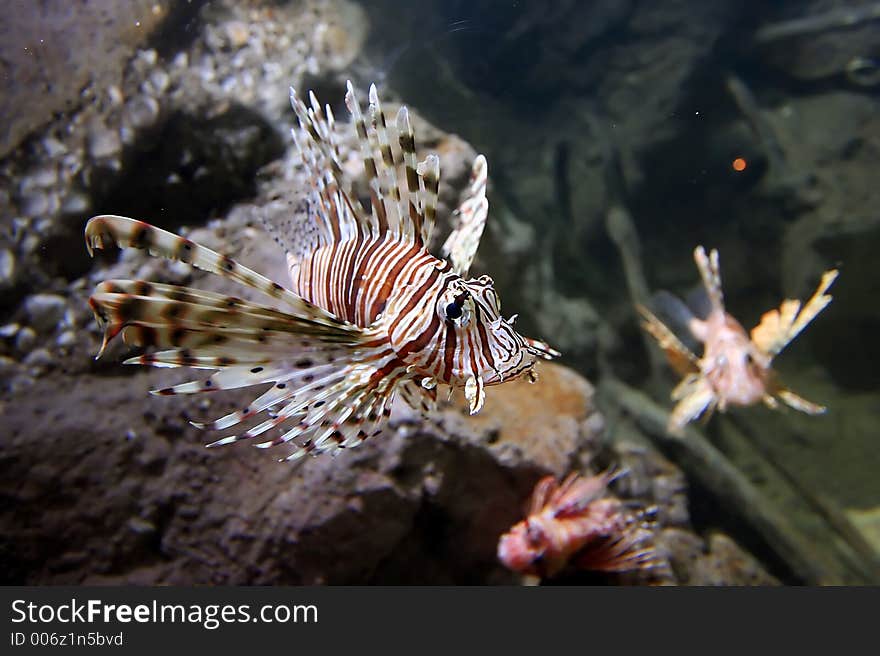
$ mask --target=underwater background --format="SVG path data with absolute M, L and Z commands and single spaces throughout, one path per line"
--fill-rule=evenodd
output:
M 549 583 L 792 584 L 880 584 L 880 372 L 877 254 L 880 250 L 880 4 L 864 0 L 797 0 L 769 3 L 665 1 L 236 0 L 18 2 L 0 18 L 0 406 L 0 581 L 7 584 L 116 583 L 173 584 L 520 583 L 495 557 L 499 536 L 521 518 L 532 488 L 543 475 L 622 467 L 612 492 L 629 503 L 657 506 L 656 545 L 670 566 L 661 573 L 567 574 Z M 293 469 L 246 445 L 206 451 L 207 436 L 188 423 L 241 405 L 235 391 L 213 399 L 153 397 L 147 391 L 183 380 L 178 372 L 122 366 L 127 349 L 117 344 L 96 361 L 102 338 L 87 299 L 101 279 L 132 277 L 188 284 L 200 274 L 133 252 L 89 258 L 81 235 L 88 217 L 106 212 L 140 218 L 229 254 L 284 284 L 284 254 L 260 225 L 291 210 L 307 193 L 296 176 L 288 88 L 311 89 L 347 123 L 343 100 L 347 79 L 363 92 L 374 81 L 387 105 L 408 104 L 420 146 L 441 158 L 440 224 L 447 227 L 477 152 L 489 159 L 489 219 L 471 274 L 493 276 L 507 314 L 519 313 L 518 329 L 552 343 L 564 357 L 541 368 L 536 386 L 515 381 L 489 389 L 483 412 L 471 418 L 458 400 L 429 420 L 401 408 L 388 435 L 334 458 L 318 458 Z M 749 328 L 785 298 L 808 299 L 824 270 L 839 268 L 832 302 L 774 363 L 784 381 L 829 411 L 819 417 L 755 406 L 717 413 L 676 439 L 664 429 L 676 377 L 641 326 L 633 304 L 662 289 L 686 297 L 700 282 L 691 253 L 699 245 L 718 249 L 727 310 Z

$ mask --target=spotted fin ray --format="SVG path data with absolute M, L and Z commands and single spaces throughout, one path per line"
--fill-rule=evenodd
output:
M 441 248 L 441 254 L 452 262 L 454 270 L 462 277 L 466 277 L 477 251 L 485 225 L 488 212 L 488 201 L 486 194 L 488 165 L 485 156 L 479 154 L 473 164 L 469 182 L 464 199 L 453 215 L 457 220 L 457 224 Z
M 308 107 L 291 88 L 291 104 L 298 118 L 299 128 L 291 131 L 307 169 L 312 189 L 310 216 L 317 228 L 321 244 L 358 237 L 374 237 L 391 232 L 405 240 L 421 245 L 427 245 L 433 228 L 439 181 L 439 159 L 433 154 L 420 164 L 416 164 L 414 136 L 406 108 L 401 108 L 396 121 L 397 142 L 401 153 L 396 153 L 389 133 L 387 119 L 373 84 L 369 91 L 368 117 L 364 115 L 352 84 L 348 81 L 345 101 L 354 123 L 370 197 L 370 207 L 366 208 L 359 202 L 352 183 L 343 167 L 340 154 L 334 139 L 334 117 L 329 106 L 322 109 L 312 93 Z M 399 179 L 397 168 L 402 164 L 405 175 L 405 180 Z
M 88 250 L 118 246 L 144 249 L 155 255 L 186 262 L 257 290 L 285 304 L 285 311 L 233 297 L 175 285 L 127 280 L 108 280 L 97 287 L 90 301 L 98 322 L 105 327 L 104 345 L 120 332 L 126 342 L 155 350 L 129 359 L 126 363 L 217 370 L 207 380 L 187 382 L 153 392 L 162 395 L 201 393 L 272 383 L 272 387 L 245 408 L 213 422 L 197 423 L 200 428 L 225 429 L 279 405 L 281 409 L 270 419 L 238 436 L 222 438 L 214 444 L 236 441 L 284 428 L 284 432 L 259 446 L 286 444 L 293 450 L 288 458 L 353 446 L 376 432 L 381 417 L 394 395 L 394 386 L 400 374 L 386 367 L 394 356 L 381 336 L 341 320 L 229 258 L 182 237 L 138 221 L 116 216 L 102 216 L 93 218 L 85 228 Z

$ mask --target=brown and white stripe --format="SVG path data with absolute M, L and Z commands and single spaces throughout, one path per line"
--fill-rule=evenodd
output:
M 488 276 L 464 281 L 478 243 L 486 208 L 485 158 L 477 158 L 470 194 L 463 203 L 464 217 L 452 238 L 459 245 L 449 260 L 436 258 L 428 250 L 439 192 L 439 160 L 434 154 L 417 164 L 415 141 L 407 110 L 402 107 L 396 119 L 398 154 L 394 150 L 376 88 L 371 86 L 369 120 L 362 113 L 350 82 L 345 102 L 352 114 L 369 190 L 369 204 L 362 205 L 343 169 L 331 108 L 322 108 L 312 93 L 307 107 L 291 89 L 291 102 L 300 124 L 293 134 L 311 187 L 308 217 L 290 236 L 295 245 L 287 255 L 291 284 L 289 290 L 225 256 L 143 222 L 109 215 L 92 218 L 85 231 L 89 248 L 134 247 L 223 276 L 265 294 L 284 309 L 174 285 L 120 280 L 101 283 L 90 300 L 96 316 L 105 329 L 105 343 L 121 331 L 127 340 L 148 350 L 127 362 L 156 366 L 216 369 L 211 377 L 155 391 L 159 394 L 201 393 L 272 382 L 272 386 L 247 406 L 211 422 L 195 422 L 200 428 L 222 430 L 261 415 L 265 419 L 241 433 L 218 439 L 213 446 L 258 437 L 260 447 L 288 444 L 293 450 L 287 459 L 354 446 L 380 431 L 396 394 L 423 410 L 432 407 L 438 383 L 464 388 L 473 413 L 482 407 L 485 387 L 531 372 L 536 359 L 558 355 L 544 343 L 520 336 L 500 314 L 499 298 Z

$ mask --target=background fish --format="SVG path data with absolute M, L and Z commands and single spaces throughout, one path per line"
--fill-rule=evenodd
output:
M 608 471 L 584 478 L 573 472 L 561 484 L 552 476 L 544 477 L 535 487 L 525 519 L 514 526 L 499 539 L 498 559 L 512 571 L 539 577 L 553 577 L 570 564 L 580 569 L 610 572 L 622 572 L 653 567 L 660 563 L 651 541 L 653 535 L 648 518 L 650 511 L 632 512 L 618 499 L 607 492 L 607 485 L 619 475 Z
M 777 408 L 780 400 L 791 407 L 809 414 L 823 414 L 825 408 L 805 400 L 784 387 L 777 379 L 771 367 L 772 359 L 805 328 L 808 323 L 833 299 L 826 292 L 838 274 L 837 270 L 826 270 L 815 293 L 803 306 L 799 300 L 784 300 L 779 309 L 766 312 L 757 326 L 748 334 L 738 321 L 724 310 L 718 252 L 714 249 L 707 256 L 703 247 L 698 245 L 693 254 L 709 301 L 708 313 L 703 320 L 688 313 L 682 302 L 664 303 L 688 328 L 693 337 L 703 344 L 703 355 L 699 358 L 654 314 L 642 305 L 636 306 L 644 319 L 643 328 L 657 340 L 673 367 L 683 378 L 672 393 L 672 398 L 678 402 L 670 415 L 668 426 L 670 432 L 680 434 L 687 423 L 716 408 L 723 411 L 730 405 L 746 406 L 761 402 L 772 408 Z
M 458 212 L 461 221 L 443 249 L 451 260 L 441 260 L 428 253 L 439 188 L 439 160 L 434 154 L 417 164 L 414 136 L 405 106 L 397 113 L 397 139 L 402 155 L 395 155 L 375 86 L 370 88 L 368 117 L 364 117 L 350 82 L 345 100 L 353 118 L 369 189 L 369 208 L 362 206 L 343 168 L 334 136 L 334 118 L 329 106 L 323 110 L 312 93 L 307 107 L 291 88 L 291 101 L 300 125 L 292 131 L 312 186 L 306 219 L 278 238 L 286 246 L 291 289 L 285 288 L 225 256 L 146 223 L 108 214 L 91 218 L 84 231 L 89 250 L 114 246 L 144 249 L 151 254 L 185 262 L 257 290 L 280 304 L 278 308 L 185 287 L 141 281 L 113 280 L 100 283 L 89 301 L 97 319 L 105 327 L 104 345 L 121 331 L 126 342 L 150 349 L 126 363 L 218 370 L 206 380 L 183 383 L 153 392 L 162 395 L 209 392 L 273 382 L 273 386 L 246 407 L 200 427 L 220 431 L 262 414 L 266 419 L 242 433 L 217 440 L 211 446 L 260 437 L 259 448 L 288 443 L 293 449 L 287 461 L 311 452 L 338 451 L 378 433 L 396 395 L 427 412 L 433 405 L 438 384 L 464 388 L 472 415 L 483 407 L 485 388 L 525 374 L 533 380 L 535 360 L 559 355 L 545 343 L 520 336 L 500 313 L 500 301 L 489 276 L 465 280 L 488 213 L 485 157 L 476 158 L 469 192 Z M 402 163 L 406 180 L 398 181 L 397 166 Z

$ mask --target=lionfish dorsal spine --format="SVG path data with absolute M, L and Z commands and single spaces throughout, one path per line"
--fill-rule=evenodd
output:
M 380 232 L 380 227 L 374 216 L 363 212 L 353 186 L 343 170 L 339 150 L 332 132 L 336 121 L 328 106 L 326 118 L 314 94 L 310 93 L 310 108 L 305 105 L 291 87 L 290 100 L 300 125 L 301 135 L 295 128 L 290 131 L 309 175 L 309 179 L 313 190 L 310 217 L 319 229 L 320 243 L 324 245 L 353 237 L 358 234 L 368 236 Z
M 454 213 L 459 221 L 441 248 L 441 254 L 452 262 L 454 270 L 462 277 L 467 276 L 480 242 L 488 214 L 488 201 L 486 193 L 488 174 L 488 165 L 485 156 L 481 154 L 475 158 L 472 168 L 469 183 L 461 203 Z
M 400 179 L 398 168 L 401 162 L 389 133 L 388 122 L 374 84 L 369 89 L 369 106 L 365 115 L 353 86 L 349 80 L 344 101 L 352 117 L 370 199 L 369 209 L 361 204 L 352 184 L 342 166 L 338 146 L 333 134 L 335 122 L 330 108 L 321 109 L 311 92 L 309 107 L 291 89 L 291 103 L 296 113 L 300 128 L 294 131 L 294 139 L 310 177 L 314 193 L 314 219 L 321 227 L 325 244 L 360 236 L 369 238 L 386 235 L 427 248 L 435 220 L 439 185 L 439 158 L 431 154 L 420 164 L 416 163 L 414 134 L 405 108 L 401 108 L 396 121 L 397 141 L 402 152 L 405 180 Z
M 408 196 L 407 197 L 407 213 L 415 228 L 415 232 L 421 236 L 422 243 L 428 245 L 430 241 L 433 224 L 424 220 L 424 204 L 423 199 L 425 195 L 424 180 L 417 172 L 417 162 L 414 135 L 406 106 L 401 106 L 397 116 L 396 123 L 398 134 L 398 141 L 402 154 L 404 165 Z
M 378 149 L 381 165 L 379 169 L 380 188 L 384 196 L 390 196 L 391 201 L 387 203 L 387 207 L 391 214 L 392 224 L 398 226 L 399 232 L 413 242 L 416 238 L 414 227 L 403 205 L 401 191 L 398 181 L 396 169 L 397 165 L 388 135 L 386 117 L 382 109 L 375 84 L 371 84 L 369 91 L 369 108 L 371 120 L 371 144 L 374 150 Z
M 724 311 L 724 303 L 720 270 L 719 255 L 717 249 L 712 249 L 707 256 L 703 246 L 697 246 L 694 251 L 694 258 L 702 279 L 707 294 L 711 304 L 712 310 L 717 310 Z

